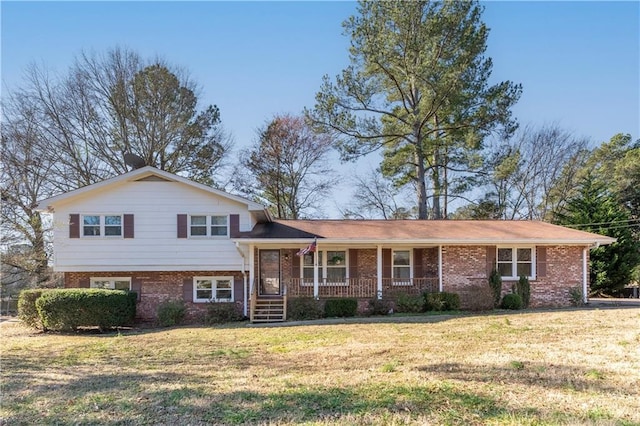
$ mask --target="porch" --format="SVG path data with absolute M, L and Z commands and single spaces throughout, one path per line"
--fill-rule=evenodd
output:
M 409 247 L 405 246 L 391 247 L 352 247 L 330 246 L 326 248 L 315 247 L 302 254 L 299 247 L 274 248 L 262 245 L 254 246 L 250 252 L 249 303 L 251 321 L 286 321 L 286 299 L 306 297 L 315 299 L 352 298 L 360 300 L 383 299 L 394 299 L 399 294 L 419 295 L 425 292 L 442 291 L 441 247 Z
M 415 278 L 403 281 L 391 279 L 383 279 L 381 289 L 376 279 L 367 278 L 351 278 L 341 282 L 332 282 L 324 279 L 316 285 L 311 281 L 300 278 L 289 278 L 282 280 L 279 294 L 274 294 L 265 289 L 265 282 L 254 282 L 250 293 L 249 314 L 251 322 L 279 322 L 287 320 L 287 299 L 305 297 L 319 299 L 344 298 L 352 298 L 366 300 L 387 298 L 394 299 L 399 294 L 420 295 L 426 292 L 437 292 L 439 288 L 438 277 L 433 278 Z

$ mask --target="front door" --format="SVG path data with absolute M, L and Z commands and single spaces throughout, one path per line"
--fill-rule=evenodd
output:
M 260 264 L 260 295 L 281 295 L 280 276 L 280 250 L 260 250 L 259 260 Z

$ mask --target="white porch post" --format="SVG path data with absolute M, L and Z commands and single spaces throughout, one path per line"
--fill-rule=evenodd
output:
M 582 285 L 583 299 L 583 303 L 588 303 L 588 269 L 587 252 L 588 248 L 584 248 L 583 251 L 583 281 Z
M 439 292 L 443 292 L 443 277 L 442 256 L 442 245 L 438 245 L 438 286 Z
M 319 299 L 319 271 L 318 264 L 319 250 L 316 242 L 316 250 L 313 254 L 314 262 L 314 287 L 313 289 L 314 293 L 314 297 L 316 300 Z
M 383 284 L 383 278 L 382 273 L 383 275 L 382 267 L 383 269 L 382 250 L 382 245 L 377 245 L 377 298 L 382 300 Z

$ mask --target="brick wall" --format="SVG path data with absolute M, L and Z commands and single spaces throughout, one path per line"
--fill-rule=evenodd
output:
M 377 249 L 358 249 L 358 278 L 362 278 L 377 279 Z
M 140 272 L 122 271 L 120 272 L 65 272 L 65 287 L 72 288 L 89 286 L 90 277 L 132 277 L 132 284 L 137 281 L 140 286 L 140 293 L 136 311 L 137 318 L 144 321 L 151 321 L 156 319 L 157 308 L 165 300 L 183 300 L 184 284 L 185 280 L 191 280 L 196 276 L 234 276 L 234 299 L 239 306 L 243 306 L 244 295 L 243 273 L 236 271 L 202 271 Z M 200 303 L 186 302 L 187 310 L 186 320 L 190 322 L 199 321 L 206 312 L 208 303 Z
M 243 277 L 240 272 L 226 271 L 133 272 L 126 271 L 118 272 L 79 272 L 65 273 L 65 287 L 88 287 L 90 277 L 131 277 L 133 282 L 140 286 L 140 294 L 136 315 L 143 320 L 155 320 L 158 305 L 166 300 L 176 299 L 183 300 L 185 280 L 190 281 L 195 276 L 234 276 L 234 296 L 236 303 L 242 306 L 244 299 Z M 548 246 L 546 250 L 546 273 L 531 281 L 531 307 L 545 307 L 568 306 L 572 302 L 569 293 L 570 289 L 582 286 L 582 247 L 562 246 Z M 487 270 L 487 246 L 444 246 L 442 250 L 443 260 L 443 291 L 459 293 L 465 308 L 465 301 L 474 296 L 469 289 L 475 285 L 488 285 Z M 377 249 L 359 249 L 357 273 L 360 278 L 377 279 Z M 422 261 L 424 276 L 437 276 L 437 248 L 423 249 L 423 259 L 414 261 Z M 300 261 L 294 249 L 283 249 L 281 253 L 281 270 L 283 278 L 290 278 L 292 270 L 292 262 Z M 187 302 L 188 320 L 195 321 L 204 315 L 208 304 Z M 503 284 L 503 293 L 509 292 L 513 283 L 506 280 Z M 256 249 L 256 275 L 258 257 Z
M 547 246 L 546 251 L 546 274 L 530 281 L 531 294 L 530 307 L 554 307 L 569 306 L 571 302 L 569 291 L 573 288 L 582 286 L 582 247 L 570 246 Z M 443 291 L 460 293 L 463 309 L 467 300 L 473 296 L 469 290 L 472 285 L 487 285 L 488 281 L 487 272 L 486 246 L 444 246 L 443 251 Z M 503 281 L 503 294 L 510 293 L 514 281 Z
M 459 294 L 463 310 L 468 307 L 468 301 L 474 297 L 471 291 L 471 287 L 475 285 L 488 285 L 487 275 L 486 258 L 486 248 L 483 246 L 443 246 L 442 251 L 443 273 L 443 291 Z

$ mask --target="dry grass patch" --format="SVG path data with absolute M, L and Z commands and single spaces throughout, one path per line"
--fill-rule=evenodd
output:
M 240 326 L 220 327 L 186 327 L 157 330 L 136 330 L 120 334 L 36 334 L 17 324 L 2 325 L 2 402 L 0 414 L 2 424 L 323 424 L 640 424 L 640 309 L 581 310 L 500 315 L 420 318 L 407 318 L 396 323 L 359 323 L 262 328 Z

